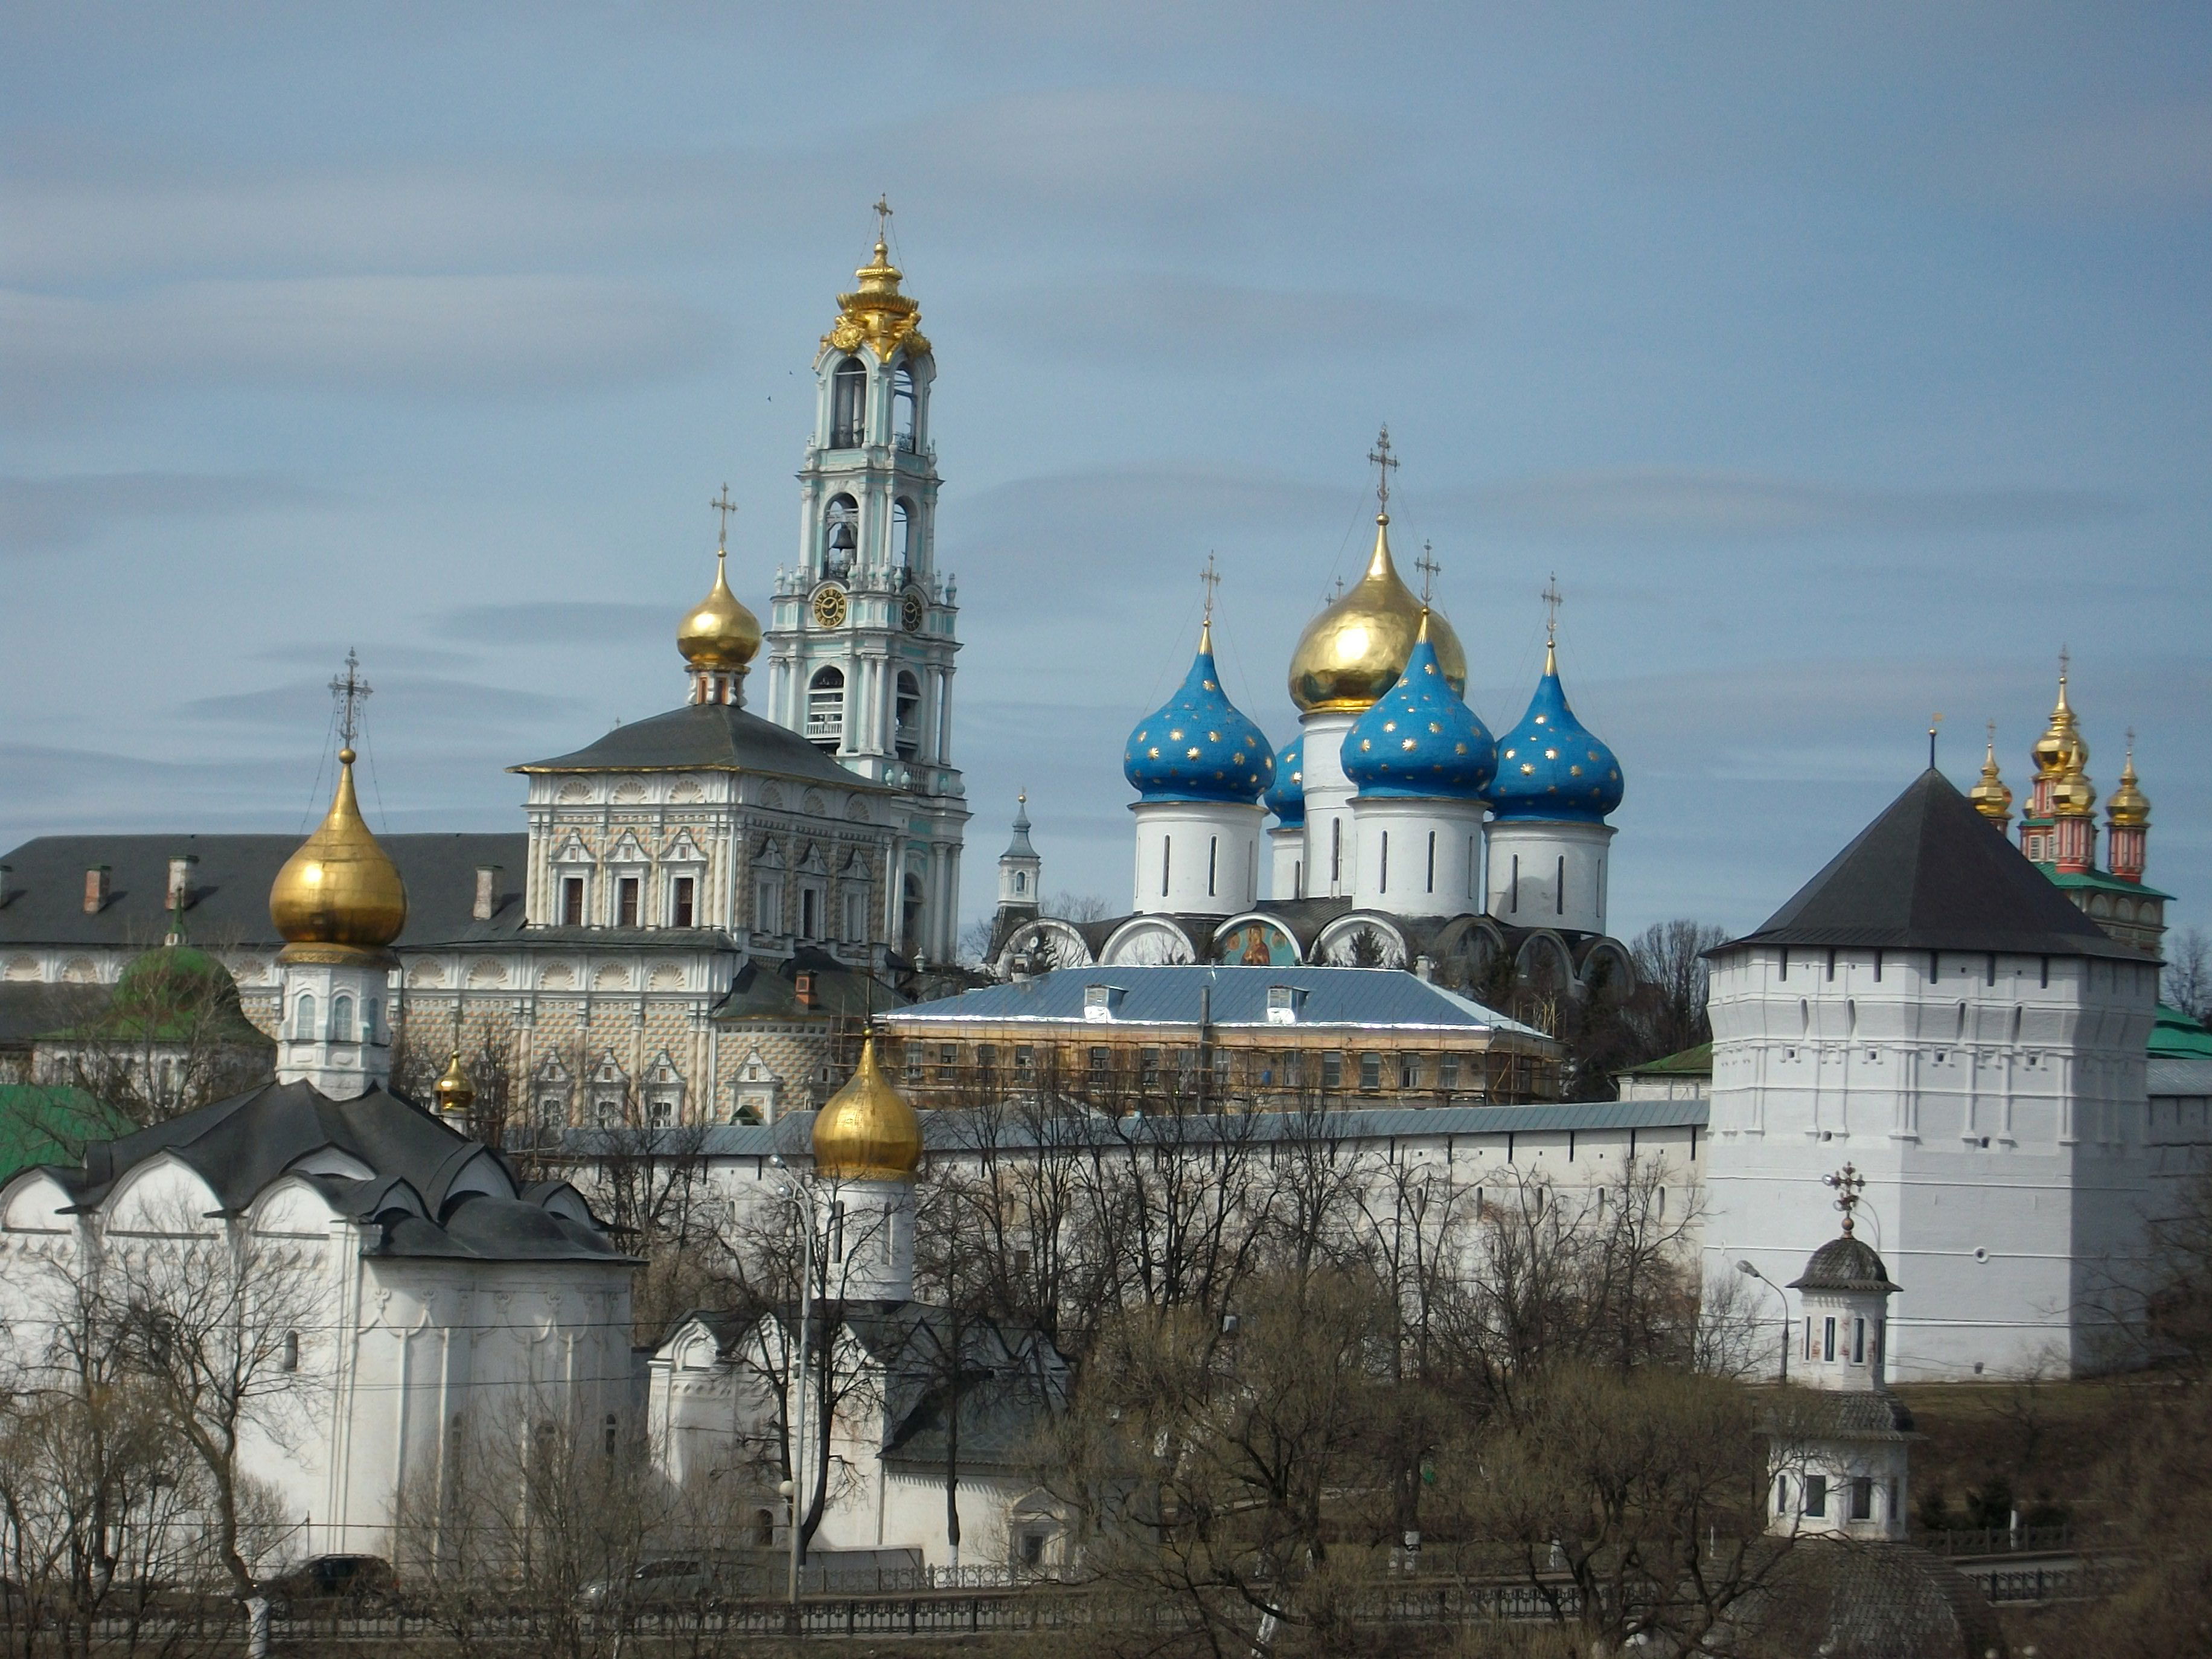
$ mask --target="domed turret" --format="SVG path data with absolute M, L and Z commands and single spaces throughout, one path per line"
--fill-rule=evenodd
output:
M 1344 739 L 1341 759 L 1345 774 L 1358 788 L 1361 799 L 1375 796 L 1479 798 L 1497 769 L 1497 746 L 1486 727 L 1445 678 L 1430 632 L 1430 612 L 1423 611 L 1415 646 L 1399 681 L 1359 717 Z
M 829 1180 L 911 1182 L 924 1151 L 920 1118 L 878 1066 L 872 1032 L 864 1038 L 860 1059 L 852 1077 L 818 1112 L 811 1132 L 816 1174 Z
M 1293 738 L 1276 757 L 1274 781 L 1262 796 L 1263 804 L 1285 828 L 1303 824 L 1304 816 L 1303 737 Z
M 1568 703 L 1557 670 L 1555 645 L 1548 642 L 1543 676 L 1521 723 L 1498 742 L 1498 769 L 1489 795 L 1498 817 L 1601 821 L 1621 803 L 1625 787 L 1613 752 L 1577 720 Z
M 397 868 L 370 831 L 359 811 L 351 769 L 356 756 L 349 746 L 339 751 L 340 775 L 331 805 L 322 824 L 284 864 L 271 886 L 270 909 L 272 921 L 288 945 L 287 956 L 298 960 L 318 959 L 309 952 L 337 952 L 380 957 L 404 927 L 407 914 L 406 888 Z
M 1275 761 L 1272 747 L 1260 728 L 1232 705 L 1221 689 L 1212 647 L 1209 622 L 1202 625 L 1200 641 L 1189 673 L 1172 697 L 1134 727 L 1125 747 L 1124 775 L 1146 801 L 1206 801 L 1252 802 L 1274 780 Z
M 433 1087 L 434 1110 L 441 1119 L 458 1127 L 465 1125 L 475 1098 L 473 1085 L 462 1064 L 459 1050 L 456 1048 L 452 1052 L 447 1066 L 437 1079 Z
M 1388 539 L 1389 514 L 1377 514 L 1376 541 L 1368 568 L 1360 580 L 1327 607 L 1307 625 L 1294 652 L 1289 672 L 1289 693 L 1301 711 L 1360 710 L 1373 703 L 1398 679 L 1413 652 L 1425 607 L 1397 574 Z M 1464 691 L 1467 672 L 1464 652 L 1450 625 L 1441 615 L 1432 615 L 1429 631 L 1443 676 L 1455 691 Z
M 2119 785 L 2108 802 L 2108 861 L 2112 874 L 2122 880 L 2142 883 L 2147 861 L 2147 842 L 2151 803 L 2141 788 L 2132 757 L 2132 732 Z
M 2141 789 L 2130 745 L 2118 786 L 2107 804 L 2108 821 L 2113 827 L 2128 828 L 2148 827 L 2152 804 Z
M 1978 811 L 2002 833 L 2009 823 L 2014 794 L 2002 781 L 1994 750 L 1994 721 L 1991 724 L 1985 757 L 1978 781 L 1968 792 L 1968 798 Z
M 716 577 L 708 596 L 684 617 L 678 632 L 678 646 L 694 677 L 693 702 L 740 703 L 742 679 L 763 641 L 762 629 L 757 617 L 737 599 L 726 582 L 726 550 L 718 549 Z
M 2089 755 L 2069 702 L 2067 671 L 2063 665 L 2059 675 L 2057 696 L 2049 726 L 2032 750 L 2039 777 L 2056 781 L 2085 769 Z

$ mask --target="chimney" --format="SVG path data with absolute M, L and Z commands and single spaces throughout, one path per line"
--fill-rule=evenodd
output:
M 191 877 L 191 868 L 198 860 L 195 855 L 171 856 L 168 861 L 168 872 L 165 908 L 173 913 L 189 905 L 192 892 Z
M 795 1000 L 801 1008 L 812 1008 L 816 1004 L 815 977 L 812 972 L 802 971 L 794 975 Z
M 83 911 L 88 915 L 99 915 L 108 901 L 111 891 L 111 867 L 104 865 L 86 870 L 83 893 Z
M 477 922 L 491 920 L 497 906 L 498 897 L 498 877 L 502 867 L 495 865 L 477 866 L 475 893 L 471 915 Z

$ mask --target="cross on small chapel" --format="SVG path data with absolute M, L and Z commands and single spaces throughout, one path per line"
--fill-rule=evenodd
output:
M 1834 1205 L 1843 1214 L 1842 1230 L 1847 1237 L 1854 1231 L 1854 1211 L 1861 1200 L 1865 1177 L 1848 1161 L 1838 1172 L 1822 1177 L 1823 1183 L 1838 1192 Z
M 1547 644 L 1555 643 L 1557 616 L 1564 598 L 1559 588 L 1555 572 L 1548 578 L 1547 586 L 1539 594 L 1547 609 Z
M 718 535 L 718 550 L 726 551 L 726 526 L 729 517 L 738 510 L 738 506 L 730 497 L 727 484 L 725 481 L 720 495 L 709 503 L 711 508 L 717 511 L 720 516 Z
M 1204 617 L 1210 623 L 1217 590 L 1221 580 L 1214 554 L 1209 550 L 1206 563 L 1200 574 L 1200 580 L 1206 589 L 1204 605 Z
M 1441 573 L 1441 566 L 1432 559 L 1432 544 L 1425 538 L 1421 556 L 1415 561 L 1415 567 L 1422 574 L 1422 598 L 1425 607 L 1431 602 L 1433 577 Z
M 333 678 L 328 688 L 339 702 L 339 732 L 343 745 L 350 750 L 359 727 L 359 707 L 372 693 L 373 688 L 359 676 L 357 651 L 349 647 L 343 675 Z
M 1387 518 L 1389 491 L 1389 473 L 1401 465 L 1391 452 L 1391 445 L 1386 422 L 1380 429 L 1376 447 L 1366 458 L 1379 469 L 1376 488 L 1379 514 Z

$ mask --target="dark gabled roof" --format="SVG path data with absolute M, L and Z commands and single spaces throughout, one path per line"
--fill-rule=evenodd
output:
M 1819 1655 L 1832 1659 L 1972 1659 L 2006 1652 L 2002 1629 L 1984 1592 L 1949 1562 L 1905 1543 L 1810 1536 L 1787 1544 L 1775 1540 L 1768 1547 L 1786 1552 L 1771 1577 L 1731 1610 L 1727 1618 L 1744 1650 L 1758 1653 Z
M 269 916 L 269 894 L 276 873 L 304 840 L 304 834 L 42 836 L 0 856 L 11 867 L 0 894 L 0 953 L 14 944 L 149 948 L 161 944 L 171 926 L 166 905 L 168 861 L 173 855 L 196 857 L 185 923 L 191 939 L 210 951 L 249 946 L 273 949 L 282 943 Z M 402 950 L 468 937 L 507 937 L 522 928 L 528 837 L 517 834 L 383 834 L 378 840 L 400 871 L 409 898 L 407 925 L 396 942 Z M 500 894 L 490 921 L 473 920 L 477 868 L 500 866 Z M 86 871 L 101 866 L 110 867 L 110 899 L 96 915 L 82 908 Z
M 2071 902 L 1937 770 L 1929 769 L 1759 929 L 1719 948 L 1723 951 L 1758 945 L 1985 951 L 2143 960 L 2140 953 L 2114 940 Z
M 784 962 L 750 957 L 735 970 L 729 990 L 709 1013 L 716 1022 L 757 1020 L 776 1022 L 816 1020 L 866 1016 L 907 1006 L 905 996 L 865 969 L 841 962 L 830 953 L 811 946 L 800 946 Z M 799 1005 L 796 980 L 799 973 L 811 974 L 814 1000 L 811 1006 Z
M 1898 1292 L 1903 1288 L 1891 1281 L 1881 1257 L 1873 1248 L 1854 1236 L 1844 1235 L 1823 1243 L 1812 1255 L 1802 1275 L 1790 1283 L 1789 1288 L 1820 1291 L 1853 1292 Z
M 336 1152 L 370 1170 L 370 1176 L 316 1174 L 303 1176 L 336 1207 L 362 1223 L 381 1223 L 382 1237 L 369 1254 L 509 1261 L 623 1261 L 597 1227 L 581 1225 L 520 1195 L 504 1161 L 412 1103 L 377 1087 L 356 1098 L 337 1102 L 303 1083 L 271 1083 L 119 1138 L 88 1146 L 80 1169 L 47 1168 L 80 1209 L 96 1208 L 134 1168 L 159 1157 L 173 1157 L 205 1181 L 227 1212 L 244 1211 L 265 1190 L 318 1152 Z M 497 1190 L 477 1190 L 481 1177 Z M 470 1185 L 455 1191 L 465 1171 Z
M 719 704 L 695 704 L 617 727 L 587 746 L 573 753 L 508 769 L 520 773 L 550 773 L 704 769 L 753 772 L 849 790 L 891 793 L 843 768 L 799 734 L 739 708 Z

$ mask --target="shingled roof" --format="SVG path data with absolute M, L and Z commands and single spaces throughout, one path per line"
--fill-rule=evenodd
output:
M 739 708 L 710 703 L 691 705 L 616 727 L 586 747 L 566 755 L 509 768 L 523 774 L 699 769 L 753 772 L 849 790 L 883 793 L 887 789 L 846 769 L 799 734 Z
M 1984 951 L 2142 960 L 2141 954 L 2113 939 L 2072 903 L 1942 775 L 1931 767 L 1759 929 L 1722 946 L 1716 953 L 1761 945 Z

